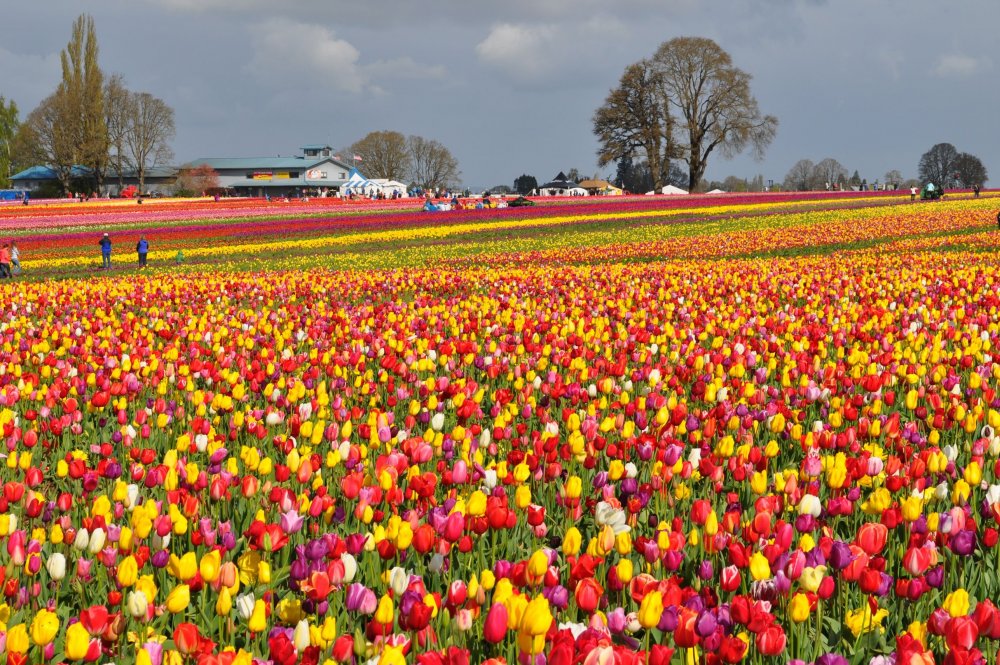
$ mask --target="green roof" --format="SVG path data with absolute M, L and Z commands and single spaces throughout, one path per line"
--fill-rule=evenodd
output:
M 217 170 L 262 169 L 307 169 L 321 163 L 330 162 L 349 170 L 350 166 L 331 157 L 311 158 L 307 159 L 303 157 L 251 157 L 249 158 L 201 158 L 188 163 L 184 166 L 191 167 L 207 165 Z

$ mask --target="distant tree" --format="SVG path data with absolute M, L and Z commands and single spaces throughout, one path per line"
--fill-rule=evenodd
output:
M 578 183 L 584 179 L 577 168 L 574 167 L 566 171 L 566 176 L 567 180 L 574 183 Z
M 648 163 L 643 160 L 632 165 L 630 169 L 626 180 L 624 184 L 624 189 L 633 193 L 644 193 L 648 191 L 657 189 L 652 171 Z
M 70 41 L 61 54 L 62 80 L 56 92 L 62 99 L 58 107 L 62 113 L 61 122 L 66 125 L 69 140 L 73 145 L 69 151 L 75 163 L 90 169 L 97 189 L 101 189 L 108 164 L 108 137 L 104 106 L 104 77 L 97 61 L 99 51 L 93 17 L 81 14 L 74 22 Z
M 754 192 L 763 192 L 765 185 L 765 180 L 763 174 L 758 174 L 750 180 L 749 191 Z
M 444 188 L 457 185 L 460 178 L 460 173 L 457 160 L 444 145 L 435 140 L 431 140 L 418 136 L 410 136 L 406 141 L 406 148 L 412 175 L 412 180 L 423 189 Z
M 13 100 L 7 101 L 0 95 L 0 188 L 10 187 L 10 176 L 13 175 L 12 166 L 14 151 L 14 141 L 20 125 L 18 107 Z
M 728 192 L 745 192 L 749 190 L 749 187 L 746 179 L 732 175 L 726 177 L 719 187 L 712 187 L 712 189 L 721 189 Z
M 65 96 L 54 93 L 42 101 L 28 116 L 21 128 L 18 139 L 21 150 L 21 155 L 31 162 L 47 164 L 53 171 L 64 192 L 71 191 L 71 173 L 77 157 L 76 143 L 72 136 L 73 128 L 62 120 L 68 115 Z
M 886 172 L 884 176 L 884 181 L 888 188 L 898 188 L 903 184 L 904 179 L 900 171 L 894 169 Z
M 492 194 L 502 194 L 507 195 L 515 193 L 514 189 L 507 185 L 496 185 L 488 189 Z
M 523 174 L 515 179 L 513 188 L 519 195 L 527 195 L 538 188 L 538 183 L 536 178 L 531 175 Z
M 672 161 L 669 167 L 666 184 L 681 188 L 687 188 L 689 180 L 688 174 L 680 165 L 677 161 Z
M 802 159 L 795 163 L 786 175 L 783 182 L 784 189 L 790 191 L 807 191 L 813 189 L 813 179 L 816 166 L 810 159 Z
M 855 170 L 848 182 L 849 187 L 860 187 L 862 183 L 862 180 L 857 170 Z
M 175 135 L 174 110 L 162 100 L 148 93 L 131 93 L 127 104 L 126 131 L 124 137 L 124 144 L 130 164 L 134 167 L 139 183 L 139 192 L 145 191 L 145 177 L 151 167 L 168 163 L 174 156 L 169 143 Z
M 371 178 L 381 178 L 402 181 L 411 171 L 411 156 L 406 137 L 400 132 L 385 130 L 371 132 L 348 148 L 349 152 L 362 158 L 361 168 L 366 175 Z
M 988 179 L 988 174 L 986 168 L 983 164 L 980 159 L 973 155 L 966 153 L 960 153 L 955 159 L 953 163 L 953 169 L 955 178 L 959 187 L 966 188 L 971 188 L 974 186 L 982 186 Z
M 118 73 L 110 77 L 105 85 L 104 96 L 105 119 L 108 133 L 109 155 L 109 163 L 117 175 L 119 192 L 124 189 L 124 172 L 130 166 L 124 140 L 129 128 L 129 119 L 130 93 L 125 85 L 123 77 Z
M 621 77 L 618 86 L 609 92 L 603 105 L 596 110 L 593 119 L 593 132 L 599 141 L 598 162 L 600 168 L 615 161 L 619 163 L 619 178 L 623 159 L 645 159 L 653 179 L 653 185 L 658 188 L 668 181 L 670 159 L 681 155 L 674 141 L 673 130 L 675 120 L 669 112 L 669 102 L 666 97 L 661 78 L 649 60 L 642 60 L 627 67 Z
M 922 155 L 918 164 L 918 178 L 924 183 L 933 183 L 939 187 L 946 188 L 953 186 L 955 178 L 955 162 L 959 155 L 955 147 L 949 143 L 938 143 Z
M 831 158 L 825 158 L 815 165 L 811 184 L 814 189 L 825 188 L 833 188 L 838 184 L 842 185 L 846 182 L 848 175 L 846 168 L 835 159 Z
M 711 154 L 717 150 L 724 156 L 731 157 L 749 148 L 755 158 L 760 158 L 776 134 L 778 120 L 773 116 L 761 114 L 756 100 L 750 90 L 751 76 L 733 65 L 730 55 L 711 39 L 691 37 L 678 37 L 662 44 L 652 59 L 652 68 L 672 108 L 677 109 L 679 130 L 685 136 L 681 143 L 688 166 L 689 190 L 693 190 L 703 176 Z
M 199 166 L 181 168 L 178 174 L 176 184 L 176 194 L 181 195 L 188 195 L 201 196 L 220 186 L 218 173 L 209 165 L 204 164 Z

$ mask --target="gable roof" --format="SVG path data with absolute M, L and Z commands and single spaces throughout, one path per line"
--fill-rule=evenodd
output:
M 578 186 L 575 182 L 568 180 L 566 175 L 560 171 L 554 180 L 540 186 L 539 189 L 570 189 Z

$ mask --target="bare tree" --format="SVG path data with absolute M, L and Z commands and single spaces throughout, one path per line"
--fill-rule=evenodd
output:
M 130 93 L 124 83 L 123 77 L 118 73 L 110 77 L 106 84 L 104 94 L 104 104 L 109 146 L 109 162 L 117 174 L 118 179 L 119 191 L 124 190 L 124 172 L 130 166 L 125 145 L 125 138 L 128 131 L 129 123 Z
M 979 158 L 968 153 L 960 153 L 955 159 L 953 165 L 954 174 L 959 186 L 965 188 L 971 188 L 974 186 L 982 186 L 988 179 L 987 169 Z
M 813 188 L 826 187 L 832 188 L 838 184 L 844 185 L 848 179 L 848 173 L 845 167 L 838 160 L 831 158 L 825 158 L 815 165 L 814 176 L 811 184 Z
M 67 101 L 66 97 L 58 93 L 54 93 L 42 101 L 28 116 L 21 128 L 19 142 L 32 160 L 46 164 L 52 169 L 64 191 L 70 191 L 72 170 L 76 160 L 77 146 L 73 136 L 73 127 L 63 120 L 69 112 L 64 108 Z
M 368 177 L 391 179 L 400 181 L 406 178 L 411 169 L 411 160 L 406 138 L 399 132 L 385 130 L 370 133 L 352 145 L 349 149 L 353 154 L 362 157 L 362 169 Z
M 645 159 L 652 174 L 654 190 L 668 183 L 670 160 L 680 156 L 673 137 L 674 119 L 669 112 L 669 104 L 660 76 L 648 60 L 643 60 L 627 67 L 620 80 L 618 86 L 610 91 L 603 105 L 594 113 L 592 130 L 599 140 L 598 163 L 600 167 L 627 158 Z
M 730 55 L 709 38 L 681 37 L 663 43 L 652 59 L 654 70 L 661 79 L 666 96 L 679 115 L 689 173 L 689 189 L 693 191 L 704 174 L 710 155 L 717 149 L 723 156 L 731 157 L 750 147 L 753 156 L 759 159 L 776 134 L 778 120 L 774 116 L 762 115 L 750 89 L 751 76 L 733 65 Z
M 886 172 L 884 176 L 884 181 L 889 188 L 899 188 L 904 180 L 900 170 L 893 169 Z
M 447 188 L 453 185 L 457 185 L 460 175 L 457 161 L 444 145 L 435 140 L 431 140 L 418 136 L 411 135 L 407 140 L 407 145 L 412 171 L 412 181 L 424 189 Z
M 951 143 L 938 143 L 922 155 L 918 164 L 918 178 L 925 183 L 929 182 L 943 188 L 952 187 L 954 179 L 954 163 L 958 156 L 958 151 Z
M 795 163 L 786 175 L 783 184 L 783 189 L 791 191 L 807 191 L 813 189 L 813 179 L 816 166 L 810 159 L 802 159 Z
M 173 109 L 162 100 L 148 93 L 130 93 L 127 108 L 127 127 L 124 137 L 124 143 L 130 163 L 134 166 L 138 179 L 140 192 L 144 191 L 145 176 L 150 167 L 167 163 L 174 156 L 169 144 L 175 133 L 174 116 Z

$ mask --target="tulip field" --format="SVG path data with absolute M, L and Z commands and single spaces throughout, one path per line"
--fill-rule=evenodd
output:
M 24 273 L 0 284 L 0 654 L 9 663 L 492 665 L 909 665 L 997 663 L 1000 634 L 1000 194 L 955 195 L 927 204 L 888 192 L 562 200 L 524 208 L 421 212 L 417 203 L 269 202 L 261 200 L 106 202 L 0 207 L 0 229 L 19 246 Z M 97 242 L 106 231 L 113 242 L 112 270 L 103 272 Z M 149 269 L 137 269 L 134 248 L 140 234 L 150 240 Z

